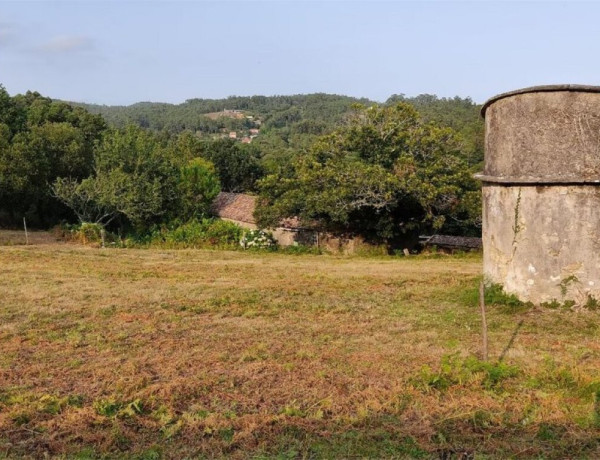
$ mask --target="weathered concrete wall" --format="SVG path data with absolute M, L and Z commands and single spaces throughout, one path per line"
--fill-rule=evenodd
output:
M 494 282 L 503 284 L 507 292 L 513 293 L 523 300 L 537 303 L 569 300 L 585 302 L 589 294 L 600 300 L 600 188 L 576 186 L 516 186 L 512 187 L 483 185 L 483 222 L 484 270 L 486 278 Z
M 483 224 L 484 274 L 490 281 L 502 284 L 507 292 L 518 294 L 521 299 L 538 303 L 555 300 L 585 302 L 589 295 L 600 300 L 600 87 L 557 86 L 526 89 L 492 98 L 483 108 L 486 121 L 485 166 L 483 174 L 479 176 L 483 181 Z
M 554 92 L 527 93 L 501 99 L 490 105 L 485 112 L 486 128 L 485 149 L 486 153 L 484 174 L 498 178 L 539 182 L 551 180 L 575 181 L 600 180 L 600 93 L 558 91 Z

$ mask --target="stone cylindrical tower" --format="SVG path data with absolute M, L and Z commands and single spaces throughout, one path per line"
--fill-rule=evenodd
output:
M 488 281 L 502 284 L 507 292 L 516 294 L 520 299 L 536 303 L 572 300 L 582 304 L 590 297 L 600 300 L 600 87 L 573 85 L 554 85 L 528 88 L 498 95 L 485 102 L 482 111 L 485 121 L 485 165 L 483 173 L 476 176 L 483 181 L 483 225 L 484 275 Z

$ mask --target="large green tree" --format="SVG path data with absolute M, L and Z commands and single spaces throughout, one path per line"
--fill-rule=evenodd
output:
M 54 182 L 53 191 L 55 196 L 72 209 L 82 221 L 92 219 L 99 223 L 108 223 L 117 216 L 121 216 L 135 227 L 142 229 L 164 218 L 172 208 L 176 206 L 179 171 L 172 161 L 172 154 L 166 144 L 160 141 L 155 134 L 134 126 L 130 126 L 123 130 L 111 130 L 106 132 L 94 151 L 93 174 L 81 181 L 76 181 L 67 177 L 59 178 Z
M 293 170 L 268 176 L 260 182 L 261 198 L 257 216 L 263 226 L 272 226 L 285 217 L 298 216 L 304 223 L 333 231 L 360 234 L 369 239 L 392 242 L 430 231 L 450 231 L 456 233 L 476 233 L 479 214 L 478 200 L 479 192 L 477 183 L 473 180 L 458 137 L 451 129 L 423 122 L 414 108 L 406 103 L 385 107 L 358 107 L 345 125 L 329 135 L 322 137 L 313 147 L 310 154 L 295 161 Z
M 179 219 L 185 221 L 206 216 L 210 213 L 211 206 L 221 189 L 219 179 L 213 164 L 202 158 L 194 158 L 180 168 L 180 174 L 177 188 L 178 194 L 178 205 L 173 216 Z
M 33 225 L 50 225 L 62 217 L 68 217 L 68 210 L 51 196 L 49 185 L 58 177 L 85 178 L 91 171 L 94 146 L 106 127 L 101 117 L 89 114 L 85 110 L 43 97 L 37 93 L 31 93 L 10 97 L 4 88 L 0 87 L 0 221 L 9 224 L 17 222 L 25 215 Z
M 245 192 L 255 190 L 255 183 L 263 174 L 263 169 L 260 163 L 260 152 L 250 144 L 242 144 L 230 139 L 219 139 L 217 140 L 205 143 L 201 155 L 213 163 L 218 173 L 221 182 L 221 186 L 224 191 L 231 192 Z

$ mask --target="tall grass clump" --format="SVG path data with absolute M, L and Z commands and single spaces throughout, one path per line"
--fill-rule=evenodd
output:
M 104 230 L 104 240 L 107 245 L 115 246 L 120 244 L 119 236 L 109 231 L 105 231 L 103 226 L 97 223 L 83 222 L 84 223 L 72 224 L 64 224 L 55 228 L 53 232 L 55 236 L 69 241 L 73 241 L 81 244 L 100 245 L 102 242 L 102 234 Z

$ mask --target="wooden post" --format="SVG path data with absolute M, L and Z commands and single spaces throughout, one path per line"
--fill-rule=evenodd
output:
M 101 235 L 101 240 L 102 248 L 105 248 L 105 229 L 103 228 L 102 227 L 100 231 Z
M 26 224 L 26 220 L 24 216 L 23 218 L 24 230 L 25 231 L 26 245 L 28 245 L 29 244 L 28 239 L 28 233 Z
M 487 328 L 487 324 L 485 306 L 485 290 L 484 281 L 482 280 L 479 287 L 479 300 L 481 312 L 482 322 L 482 347 L 483 345 L 482 353 L 482 357 L 483 361 L 488 361 L 488 345 Z

